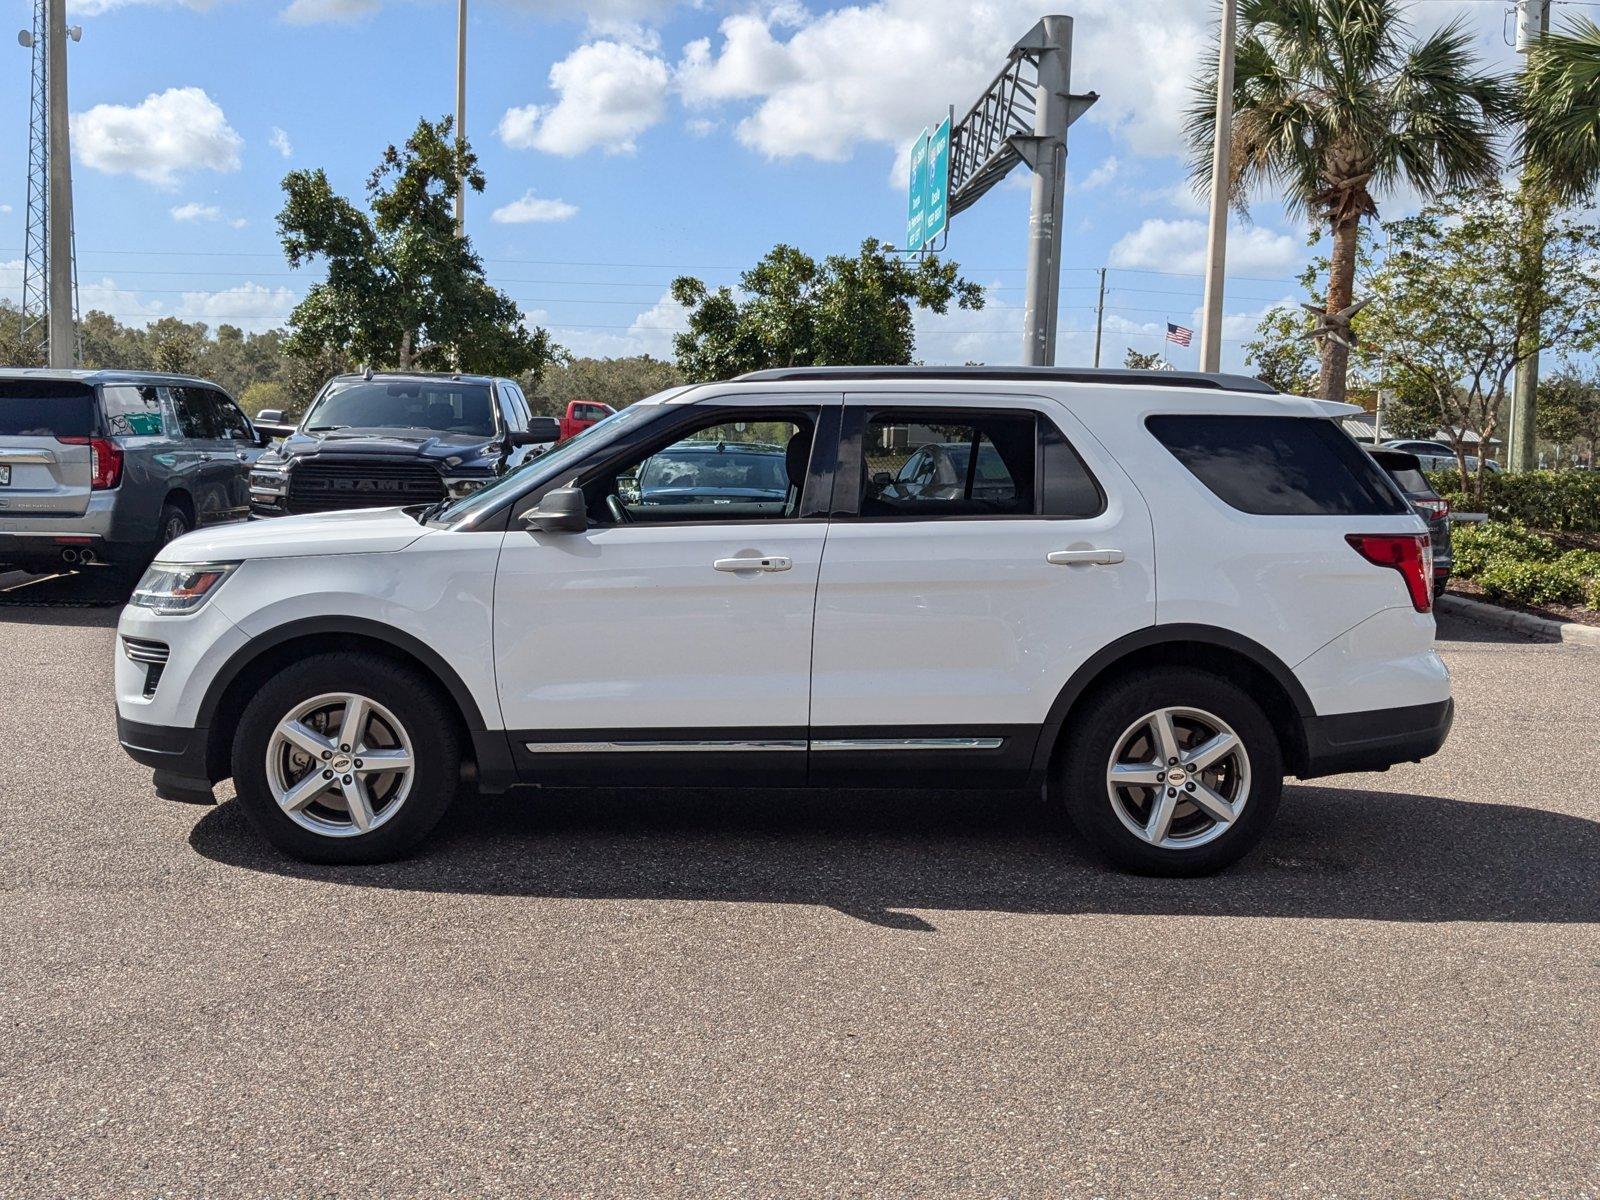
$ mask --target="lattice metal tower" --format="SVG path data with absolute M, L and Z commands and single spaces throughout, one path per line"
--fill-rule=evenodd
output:
M 31 72 L 25 237 L 22 289 L 22 344 L 25 352 L 37 365 L 46 362 L 49 306 L 49 187 L 50 153 L 48 88 L 49 32 L 49 0 L 35 0 L 32 29 L 25 44 L 31 49 Z M 74 249 L 72 269 L 72 309 L 76 329 L 79 315 L 77 275 Z M 81 362 L 81 330 L 77 334 L 78 357 Z

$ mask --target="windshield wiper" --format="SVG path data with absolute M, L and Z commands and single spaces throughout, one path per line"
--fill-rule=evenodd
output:
M 348 425 L 336 424 L 334 425 L 316 425 L 308 426 L 307 430 L 311 432 L 334 431 L 350 427 Z

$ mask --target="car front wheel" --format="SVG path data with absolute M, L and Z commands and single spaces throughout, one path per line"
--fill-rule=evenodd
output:
M 1086 700 L 1078 726 L 1069 733 L 1061 782 L 1066 811 L 1076 829 L 1099 855 L 1128 870 L 1154 875 L 1191 876 L 1211 873 L 1234 863 L 1259 841 L 1273 818 L 1281 796 L 1283 765 L 1277 734 L 1259 704 L 1227 679 L 1200 671 L 1175 669 L 1128 676 Z
M 248 704 L 237 727 L 232 756 L 236 792 L 248 819 L 268 840 L 292 857 L 314 862 L 347 863 L 384 861 L 405 854 L 431 831 L 453 800 L 459 782 L 461 750 L 454 717 L 429 681 L 416 671 L 377 655 L 341 652 L 298 661 L 272 678 Z

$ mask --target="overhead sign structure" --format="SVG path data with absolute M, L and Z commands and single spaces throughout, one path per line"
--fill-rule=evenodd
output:
M 912 148 L 909 167 L 906 250 L 920 250 L 925 243 L 929 134 L 928 130 L 924 129 Z
M 914 144 L 911 152 L 908 185 L 908 207 L 906 251 L 919 251 L 942 236 L 948 225 L 948 192 L 951 158 L 950 151 L 952 120 L 948 117 L 931 132 L 925 129 Z

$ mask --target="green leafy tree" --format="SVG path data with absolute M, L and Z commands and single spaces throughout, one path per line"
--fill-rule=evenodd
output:
M 930 255 L 913 264 L 888 254 L 876 239 L 866 239 L 855 257 L 831 256 L 820 262 L 791 246 L 778 245 L 741 277 L 738 291 L 724 286 L 713 291 L 698 278 L 683 276 L 672 283 L 672 298 L 689 310 L 688 331 L 675 337 L 676 365 L 688 380 L 718 379 L 768 367 L 834 365 L 910 364 L 915 348 L 913 307 L 944 314 L 952 303 L 969 310 L 983 307 L 982 287 L 960 277 L 957 265 Z
M 1375 298 L 1368 327 L 1373 343 L 1417 395 L 1432 397 L 1457 456 L 1462 488 L 1482 500 L 1482 467 L 1475 485 L 1469 478 L 1464 457 L 1477 451 L 1467 436 L 1475 431 L 1486 444 L 1496 431 L 1513 371 L 1532 352 L 1584 353 L 1600 346 L 1600 231 L 1565 212 L 1555 211 L 1539 234 L 1520 223 L 1521 198 L 1494 185 L 1434 201 L 1416 217 L 1388 224 L 1392 251 L 1371 279 Z M 1529 252 L 1526 240 L 1540 235 L 1544 241 L 1543 259 Z
M 1519 147 L 1534 174 L 1558 201 L 1575 201 L 1591 193 L 1600 181 L 1600 26 L 1588 18 L 1576 18 L 1562 31 L 1545 36 L 1531 49 L 1518 86 L 1522 123 Z
M 1400 0 L 1241 0 L 1233 97 L 1234 120 L 1229 182 L 1235 204 L 1243 212 L 1252 189 L 1276 191 L 1289 211 L 1321 222 L 1331 232 L 1331 267 L 1323 304 L 1336 326 L 1352 303 L 1360 222 L 1377 215 L 1376 197 L 1404 182 L 1425 193 L 1493 180 L 1497 170 L 1495 134 L 1509 110 L 1508 92 L 1501 80 L 1476 65 L 1470 33 L 1457 22 L 1413 44 Z M 1213 64 L 1198 76 L 1186 124 L 1194 177 L 1201 186 L 1210 186 L 1217 72 Z M 1332 338 L 1321 340 L 1319 394 L 1331 400 L 1344 400 L 1349 352 Z
M 1307 395 L 1316 391 L 1318 376 L 1318 360 L 1314 344 L 1310 337 L 1311 323 L 1303 310 L 1280 305 L 1268 310 L 1258 322 L 1254 338 L 1247 342 L 1244 349 L 1246 362 L 1255 368 L 1258 377 L 1282 392 Z
M 1128 369 L 1141 370 L 1171 370 L 1172 368 L 1161 352 L 1141 352 L 1129 347 L 1126 352 L 1123 366 Z
M 483 191 L 485 179 L 467 142 L 453 136 L 449 117 L 434 124 L 423 119 L 402 147 L 389 146 L 367 182 L 368 213 L 335 193 L 323 169 L 293 171 L 282 181 L 287 200 L 277 222 L 284 250 L 292 268 L 321 261 L 327 278 L 313 285 L 291 314 L 287 351 L 304 359 L 326 352 L 371 365 L 537 375 L 553 354 L 546 331 L 527 328 L 513 299 L 487 284 L 481 260 L 455 228 L 453 209 L 462 177 L 472 190 Z
M 537 384 L 525 379 L 525 389 L 537 413 L 558 416 L 564 413 L 569 402 L 576 400 L 598 401 L 619 410 L 644 397 L 683 383 L 684 377 L 674 364 L 648 355 L 613 358 L 564 358 L 551 364 Z
M 1594 379 L 1586 379 L 1569 372 L 1541 381 L 1539 385 L 1537 409 L 1537 431 L 1540 436 L 1564 450 L 1583 442 L 1587 446 L 1591 463 L 1596 445 L 1600 442 L 1600 387 Z

